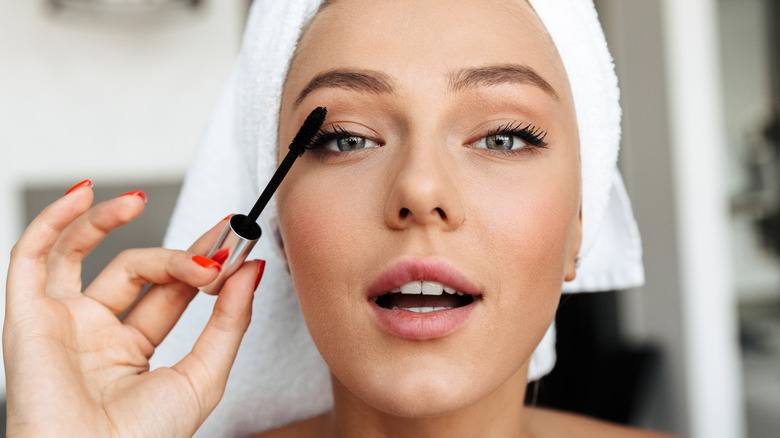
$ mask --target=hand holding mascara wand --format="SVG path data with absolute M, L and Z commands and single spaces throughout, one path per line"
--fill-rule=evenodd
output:
M 226 280 L 239 269 L 263 232 L 256 221 L 287 174 L 296 159 L 302 155 L 324 123 L 327 111 L 325 107 L 319 107 L 311 112 L 289 146 L 289 151 L 275 172 L 253 207 L 247 215 L 237 214 L 231 217 L 207 257 L 214 259 L 222 264 L 222 269 L 216 280 L 199 289 L 204 292 L 210 294 L 217 294 Z

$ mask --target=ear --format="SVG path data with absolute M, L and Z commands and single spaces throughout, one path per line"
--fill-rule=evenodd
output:
M 566 257 L 565 266 L 565 275 L 564 279 L 566 282 L 573 281 L 576 277 L 576 270 L 579 264 L 579 252 L 581 247 L 582 237 L 582 206 L 580 206 L 578 218 L 573 225 L 572 240 L 569 248 L 569 252 Z
M 274 231 L 274 239 L 280 251 L 285 263 L 285 270 L 288 274 L 291 274 L 289 264 L 283 239 L 279 228 L 277 226 Z
M 290 274 L 289 264 L 279 222 L 278 216 L 273 216 L 272 218 L 267 220 L 268 225 L 273 243 L 273 245 L 283 259 L 285 263 L 285 269 L 288 274 Z

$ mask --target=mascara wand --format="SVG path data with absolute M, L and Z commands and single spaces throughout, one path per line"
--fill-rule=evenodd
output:
M 286 175 L 294 162 L 298 157 L 302 156 L 309 144 L 320 129 L 324 121 L 327 111 L 325 107 L 319 107 L 311 112 L 289 146 L 289 151 L 275 172 L 271 179 L 246 218 L 247 221 L 255 222 Z
M 232 216 L 207 256 L 221 264 L 222 269 L 216 279 L 207 285 L 200 287 L 201 291 L 210 294 L 217 294 L 226 280 L 239 269 L 254 246 L 259 239 L 262 233 L 257 221 L 262 212 L 298 157 L 302 156 L 305 151 L 324 123 L 327 112 L 325 107 L 317 107 L 308 116 L 289 146 L 289 151 L 271 178 L 269 182 L 248 214 L 244 215 L 238 214 Z

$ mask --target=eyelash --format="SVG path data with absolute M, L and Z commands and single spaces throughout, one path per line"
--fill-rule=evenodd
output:
M 338 125 L 333 125 L 333 130 L 327 130 L 323 128 L 319 130 L 312 140 L 310 144 L 306 149 L 316 151 L 324 151 L 323 146 L 332 140 L 350 137 L 358 137 L 358 135 L 353 134 Z
M 533 152 L 535 148 L 547 149 L 547 144 L 544 140 L 548 132 L 532 124 L 523 125 L 518 122 L 512 122 L 501 126 L 481 137 L 479 139 L 497 135 L 504 135 L 515 136 L 527 143 L 527 146 L 522 148 L 502 151 L 492 151 L 498 153 L 515 155 L 524 153 Z M 332 130 L 320 129 L 312 140 L 307 149 L 316 152 L 325 152 L 323 146 L 332 140 L 350 137 L 362 137 L 348 131 L 339 125 L 333 125 Z
M 509 135 L 518 137 L 532 147 L 547 149 L 547 144 L 544 140 L 547 134 L 547 132 L 536 126 L 531 124 L 523 125 L 517 122 L 511 122 L 497 128 L 481 138 L 499 135 Z M 522 149 L 506 151 L 504 152 L 519 152 L 525 149 L 524 148 Z

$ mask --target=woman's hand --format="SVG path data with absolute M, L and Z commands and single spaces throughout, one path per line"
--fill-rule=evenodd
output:
M 250 320 L 253 292 L 262 270 L 262 262 L 248 262 L 228 280 L 217 298 L 212 316 L 190 353 L 173 367 L 148 371 L 148 361 L 157 345 L 165 338 L 197 291 L 196 287 L 210 283 L 218 274 L 219 265 L 196 255 L 205 253 L 219 234 L 219 225 L 200 238 L 187 252 L 157 248 L 128 250 L 116 257 L 82 294 L 81 261 L 111 231 L 140 215 L 146 198 L 139 191 L 89 207 L 93 199 L 91 183 L 85 182 L 46 208 L 28 227 L 13 249 L 9 267 L 3 340 L 7 384 L 8 436 L 109 437 L 190 437 L 220 400 L 238 347 Z M 121 321 L 117 317 L 135 301 L 146 283 L 154 284 Z

